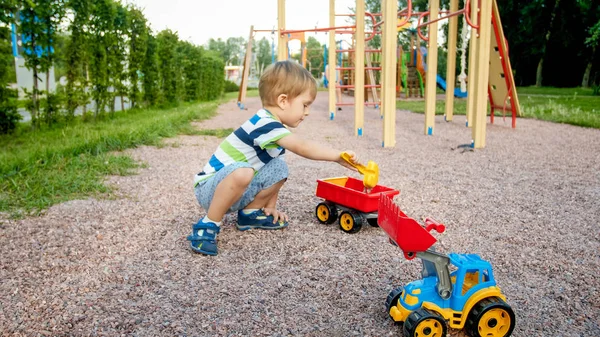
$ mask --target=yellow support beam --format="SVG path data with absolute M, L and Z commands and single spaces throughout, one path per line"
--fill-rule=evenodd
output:
M 382 39 L 382 57 L 383 55 L 382 77 L 383 81 L 382 88 L 383 102 L 382 100 L 383 121 L 384 125 L 383 130 L 383 147 L 395 147 L 396 140 L 395 133 L 396 97 L 395 93 L 397 64 L 396 54 L 397 44 L 397 20 L 398 4 L 396 0 L 382 0 L 383 21 L 384 35 Z
M 456 64 L 457 36 L 458 20 L 457 16 L 454 16 L 449 19 L 448 33 L 447 58 L 446 85 L 446 95 L 445 120 L 448 122 L 453 120 L 454 98 L 454 94 L 456 78 Z M 458 0 L 450 0 L 450 12 L 452 13 L 458 11 Z
M 339 80 L 336 76 L 336 50 L 335 33 L 335 29 L 330 29 L 329 32 L 328 65 L 327 67 L 328 71 L 327 77 L 329 81 L 328 87 L 329 97 L 329 103 L 330 119 L 333 120 L 335 116 L 336 110 L 336 86 Z M 329 27 L 335 27 L 335 0 L 329 0 Z
M 469 54 L 467 78 L 468 79 L 467 86 L 467 111 L 466 117 L 467 119 L 466 124 L 469 128 L 473 126 L 474 113 L 475 109 L 476 85 L 476 72 L 477 62 L 479 58 L 478 51 L 478 37 L 479 35 L 478 30 L 471 27 L 471 30 L 469 46 Z M 471 6 L 470 21 L 476 25 L 478 22 L 478 1 L 470 1 Z
M 435 121 L 437 76 L 437 69 L 438 47 L 437 48 L 438 25 L 437 21 L 428 25 L 428 45 L 427 64 L 425 90 L 425 124 L 424 133 L 427 135 L 433 135 Z M 433 21 L 438 18 L 439 10 L 439 0 L 429 0 L 429 21 Z
M 364 91 L 365 73 L 364 69 L 365 59 L 365 14 L 365 4 L 364 0 L 356 0 L 356 19 L 355 42 L 355 89 L 354 93 L 355 103 L 355 136 L 363 136 L 364 120 Z
M 240 88 L 238 96 L 238 106 L 243 109 L 247 91 L 247 84 L 249 75 L 250 67 L 250 61 L 252 57 L 252 50 L 254 30 L 253 27 L 255 26 L 250 26 L 250 33 L 247 45 L 244 61 L 244 66 L 242 74 L 242 79 L 240 84 Z
M 278 0 L 278 47 L 277 60 L 279 61 L 288 60 L 287 49 L 287 37 L 282 36 L 281 33 L 285 28 L 285 0 Z
M 488 89 L 489 81 L 490 53 L 492 6 L 492 1 L 482 1 L 480 11 L 479 33 L 477 46 L 478 52 L 478 58 L 476 68 L 475 88 L 476 92 L 475 100 L 474 123 L 472 131 L 473 145 L 474 148 L 484 148 L 485 144 L 487 119 Z

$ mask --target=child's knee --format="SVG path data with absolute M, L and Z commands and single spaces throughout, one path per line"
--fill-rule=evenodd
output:
M 246 185 L 250 184 L 250 183 L 254 177 L 254 169 L 249 167 L 244 167 L 236 169 L 235 170 L 231 172 L 229 176 L 233 179 L 236 184 L 241 185 Z

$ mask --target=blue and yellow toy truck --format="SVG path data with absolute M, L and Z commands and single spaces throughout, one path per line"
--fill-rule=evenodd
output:
M 422 278 L 392 290 L 386 298 L 386 309 L 393 321 L 403 323 L 403 333 L 405 337 L 445 337 L 449 328 L 462 329 L 471 337 L 509 337 L 515 326 L 515 315 L 495 281 L 491 264 L 475 254 L 459 254 L 451 253 L 447 255 L 435 252 L 431 247 L 436 240 L 428 232 L 434 229 L 441 233 L 445 230 L 444 226 L 430 219 L 425 220 L 425 229 L 414 220 L 408 217 L 387 197 L 381 195 L 380 200 L 378 224 L 388 234 L 391 242 L 402 249 L 407 259 L 420 258 L 423 263 Z

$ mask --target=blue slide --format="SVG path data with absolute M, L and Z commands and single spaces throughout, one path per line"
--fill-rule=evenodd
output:
M 438 87 L 445 91 L 446 91 L 446 86 L 447 88 L 446 81 L 438 74 L 436 74 L 436 83 Z M 455 88 L 454 92 L 454 96 L 458 98 L 466 98 L 467 96 L 467 92 L 462 92 L 459 88 Z M 420 50 L 423 58 L 425 58 L 427 54 L 427 48 L 421 46 Z M 427 71 L 427 65 L 423 60 L 423 66 L 425 71 Z
M 438 87 L 439 87 L 443 90 L 446 91 L 446 81 L 438 74 L 436 78 L 436 82 Z M 467 96 L 467 92 L 463 92 L 459 89 L 461 88 L 455 88 L 454 91 L 454 96 L 458 98 L 466 98 Z

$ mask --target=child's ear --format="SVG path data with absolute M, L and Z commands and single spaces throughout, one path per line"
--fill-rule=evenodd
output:
M 288 98 L 286 94 L 280 94 L 277 98 L 277 105 L 278 105 L 280 109 L 285 110 L 285 109 L 289 103 L 289 102 Z

